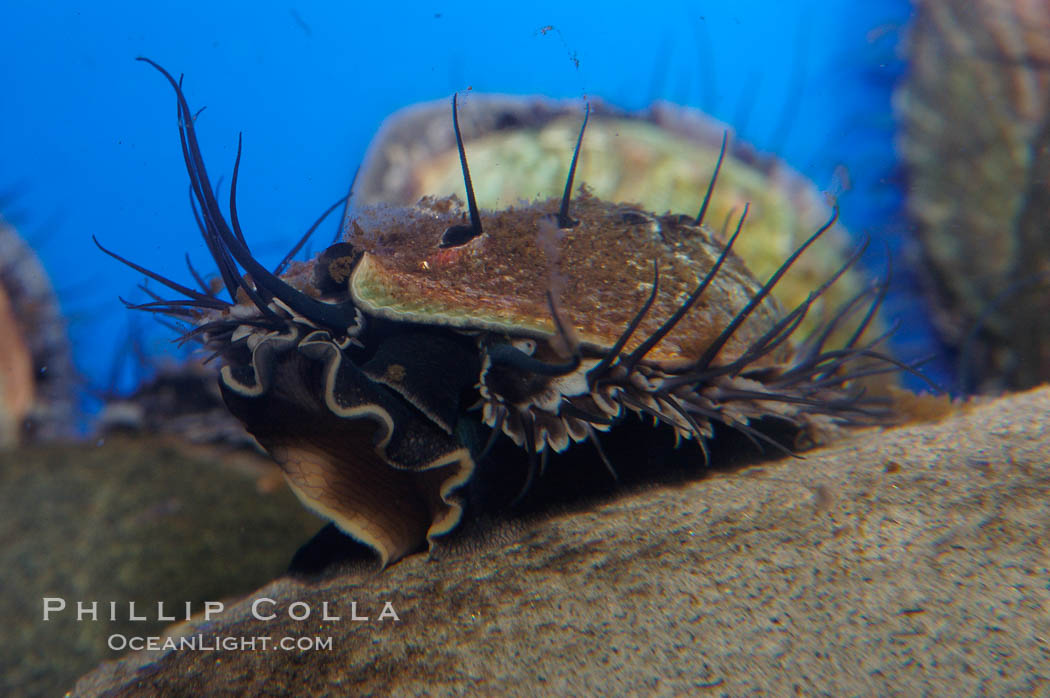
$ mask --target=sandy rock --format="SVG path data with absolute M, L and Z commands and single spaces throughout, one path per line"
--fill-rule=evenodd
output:
M 938 423 L 915 424 L 891 431 L 869 430 L 837 445 L 792 459 L 672 486 L 655 486 L 523 524 L 520 530 L 490 531 L 483 540 L 433 559 L 413 556 L 384 571 L 355 568 L 313 584 L 282 577 L 210 621 L 177 630 L 190 636 L 332 637 L 332 649 L 301 652 L 247 650 L 143 652 L 103 666 L 79 681 L 73 695 L 272 694 L 502 694 L 813 695 L 1034 694 L 1050 690 L 1050 505 L 1050 387 L 962 409 Z M 259 598 L 274 598 L 278 617 L 266 622 L 251 618 L 250 603 Z M 288 619 L 288 605 L 298 600 L 309 604 L 313 613 L 305 622 Z M 388 600 L 401 620 L 377 619 Z M 321 620 L 321 604 L 325 601 L 340 621 Z M 351 621 L 351 601 L 370 621 Z
M 137 615 L 155 616 L 158 600 L 166 603 L 165 615 L 182 614 L 187 600 L 198 610 L 204 601 L 239 597 L 284 571 L 297 548 L 321 526 L 320 521 L 302 508 L 287 489 L 263 491 L 246 462 L 241 471 L 200 454 L 192 456 L 157 439 L 109 440 L 102 446 L 83 444 L 22 448 L 0 454 L 0 619 L 0 645 L 0 696 L 56 695 L 102 659 L 120 657 L 106 646 L 111 633 L 156 633 L 169 623 L 128 620 L 127 602 L 137 602 Z M 65 598 L 70 612 L 42 622 L 43 597 Z M 101 622 L 75 621 L 76 601 L 98 601 Z M 122 608 L 122 622 L 111 623 L 105 620 L 111 600 Z

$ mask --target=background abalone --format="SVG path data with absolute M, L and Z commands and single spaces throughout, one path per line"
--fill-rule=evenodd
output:
M 1041 0 L 920 0 L 904 49 L 911 68 L 895 99 L 901 123 L 899 142 L 909 176 L 907 207 L 915 223 L 921 266 L 939 332 L 958 354 L 957 381 L 962 392 L 1028 387 L 1050 380 L 1050 202 L 1047 186 L 1050 166 L 1050 4 Z
M 34 251 L 19 235 L 13 226 L 0 215 L 0 448 L 9 447 L 28 440 L 45 440 L 72 436 L 76 431 L 76 394 L 78 381 L 72 364 L 72 352 L 66 331 L 66 322 L 48 276 Z

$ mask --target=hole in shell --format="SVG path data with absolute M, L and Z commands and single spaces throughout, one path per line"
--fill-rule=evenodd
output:
M 447 248 L 461 246 L 478 236 L 473 227 L 469 225 L 454 225 L 446 229 L 442 236 L 439 246 L 441 248 Z
M 563 230 L 577 227 L 580 223 L 580 221 L 571 217 L 567 217 L 566 221 L 561 221 L 558 214 L 546 214 L 543 218 L 554 224 L 558 229 Z
M 620 217 L 623 222 L 634 225 L 648 224 L 650 222 L 650 218 L 641 212 L 634 210 L 625 210 L 620 212 Z

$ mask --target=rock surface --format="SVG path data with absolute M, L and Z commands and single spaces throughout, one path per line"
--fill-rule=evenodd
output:
M 210 621 L 176 629 L 184 635 L 251 637 L 332 637 L 332 649 L 301 652 L 255 650 L 143 652 L 103 666 L 77 683 L 74 695 L 297 695 L 461 693 L 500 694 L 814 695 L 1033 694 L 1050 692 L 1050 505 L 1050 386 L 960 410 L 938 423 L 915 424 L 890 431 L 870 430 L 799 460 L 791 459 L 675 485 L 655 486 L 499 531 L 435 559 L 413 556 L 384 571 L 356 567 L 311 584 L 282 577 Z M 251 618 L 250 603 L 259 597 L 277 600 L 278 618 L 265 622 Z M 305 601 L 314 611 L 305 622 L 288 619 L 288 605 Z M 377 619 L 385 601 L 391 602 L 400 621 Z M 321 604 L 326 601 L 341 621 L 322 621 Z M 369 622 L 350 621 L 352 600 Z
M 99 661 L 120 656 L 106 647 L 110 633 L 157 633 L 168 623 L 155 621 L 158 600 L 178 617 L 189 600 L 198 611 L 204 601 L 239 597 L 283 572 L 298 547 L 320 527 L 320 521 L 303 509 L 285 487 L 260 489 L 257 471 L 220 464 L 214 453 L 191 455 L 156 439 L 109 440 L 102 446 L 79 444 L 26 447 L 0 454 L 0 619 L 0 646 L 0 696 L 56 695 Z M 76 601 L 96 601 L 104 619 L 110 601 L 118 601 L 122 623 L 75 621 Z M 69 610 L 45 623 L 42 619 L 43 597 L 65 598 Z M 128 621 L 129 600 L 153 621 Z

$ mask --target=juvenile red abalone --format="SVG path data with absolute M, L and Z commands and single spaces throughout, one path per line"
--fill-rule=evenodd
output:
M 197 142 L 192 113 L 178 82 L 157 64 L 178 97 L 179 132 L 202 233 L 222 276 L 229 301 L 206 283 L 192 289 L 109 253 L 181 295 L 135 307 L 176 316 L 192 325 L 185 337 L 198 339 L 223 362 L 218 376 L 226 405 L 277 461 L 303 502 L 376 551 L 384 565 L 435 541 L 458 525 L 466 507 L 480 505 L 470 489 L 480 468 L 494 468 L 522 481 L 513 500 L 481 503 L 498 511 L 511 509 L 524 497 L 550 458 L 587 443 L 616 480 L 618 452 L 608 456 L 601 440 L 629 427 L 641 439 L 674 435 L 674 444 L 693 443 L 703 461 L 716 425 L 739 432 L 755 443 L 790 450 L 759 426 L 772 419 L 808 434 L 832 425 L 877 421 L 890 416 L 884 401 L 857 386 L 855 381 L 910 368 L 883 353 L 880 338 L 862 340 L 883 295 L 880 284 L 860 289 L 845 300 L 801 343 L 794 337 L 811 310 L 858 259 L 856 253 L 813 285 L 802 301 L 784 310 L 770 294 L 804 251 L 835 224 L 837 212 L 811 233 L 763 282 L 731 251 L 746 223 L 748 207 L 732 218 L 724 236 L 710 230 L 701 216 L 660 215 L 574 190 L 572 165 L 561 198 L 539 199 L 489 211 L 477 206 L 454 100 L 450 117 L 465 185 L 466 207 L 452 197 L 428 198 L 409 206 L 376 205 L 348 211 L 344 238 L 311 260 L 270 271 L 251 253 L 231 203 L 230 222 L 216 200 Z M 579 158 L 589 111 L 584 116 L 572 162 Z M 517 457 L 491 457 L 498 444 Z M 832 331 L 846 326 L 848 337 L 832 341 Z

